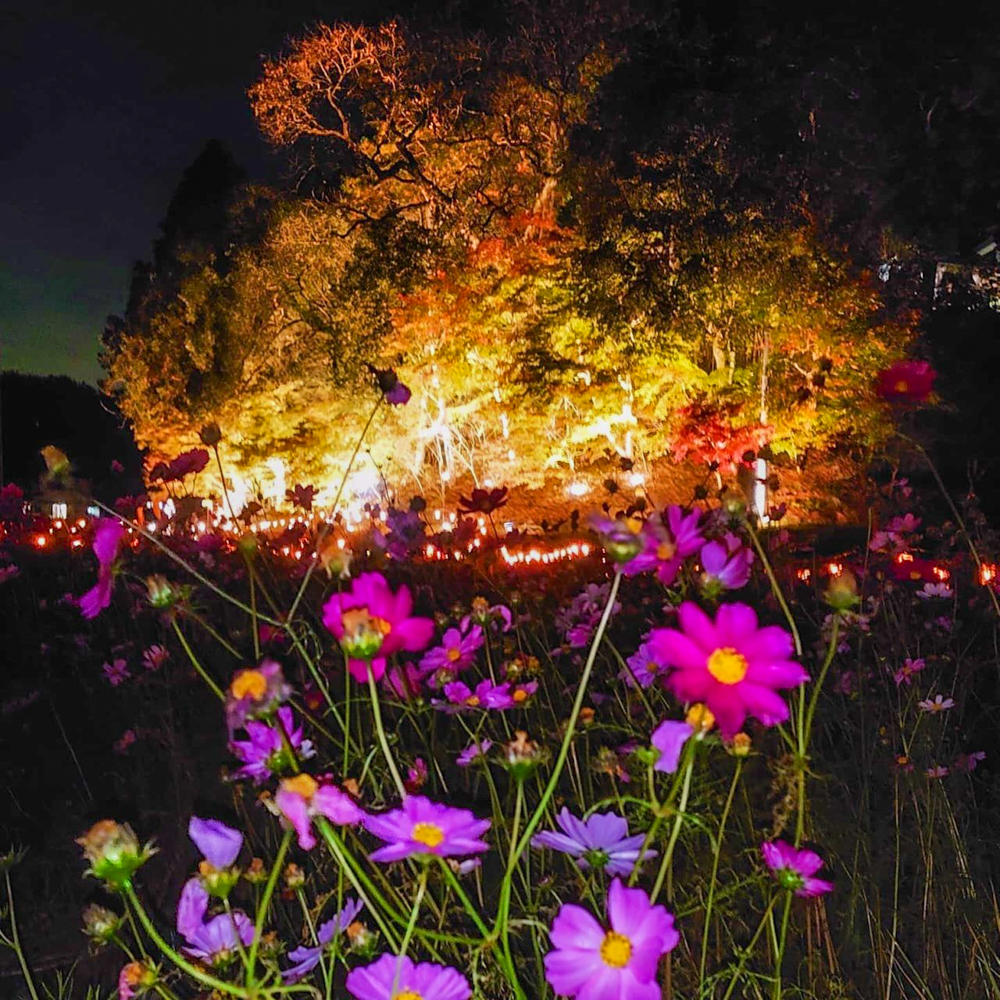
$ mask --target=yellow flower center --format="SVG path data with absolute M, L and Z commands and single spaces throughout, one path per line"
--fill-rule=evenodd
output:
M 637 517 L 633 516 L 626 519 L 626 523 L 628 530 L 632 533 L 637 535 L 641 532 L 644 525 L 644 521 Z
M 403 992 L 394 994 L 392 1000 L 423 1000 L 422 995 L 412 990 L 407 990 Z
M 670 560 L 675 555 L 676 547 L 671 541 L 663 541 L 658 546 L 656 552 L 657 558 L 663 561 Z
M 314 795 L 318 788 L 317 782 L 308 774 L 300 774 L 292 778 L 287 778 L 282 781 L 282 786 L 285 790 L 299 794 L 308 801 Z
M 528 692 L 523 689 L 516 689 L 512 695 L 513 700 L 518 703 L 522 702 L 526 700 L 528 696 Z
M 372 616 L 366 607 L 346 610 L 342 615 L 342 622 L 346 635 L 353 637 L 360 636 L 366 633 L 374 633 L 386 636 L 391 630 L 391 625 L 387 620 Z
M 435 824 L 426 822 L 417 822 L 414 826 L 411 835 L 411 839 L 430 848 L 435 848 L 443 842 L 444 838 L 444 833 L 440 827 Z
M 238 700 L 248 697 L 255 701 L 260 701 L 267 692 L 267 678 L 257 669 L 246 669 L 239 672 L 233 679 L 230 690 L 233 697 Z
M 909 385 L 907 381 L 903 379 L 899 379 L 894 385 L 894 391 L 901 393 L 905 393 L 909 391 Z
M 451 662 L 455 662 L 459 660 L 461 656 L 461 649 L 458 647 L 452 647 L 447 650 L 447 659 Z
M 630 941 L 626 936 L 610 930 L 606 935 L 600 947 L 600 957 L 605 964 L 613 968 L 622 968 L 628 964 L 632 951 L 632 946 Z
M 696 703 L 688 710 L 685 720 L 688 725 L 696 731 L 705 732 L 709 731 L 715 724 L 715 716 L 703 703 Z
M 476 707 L 480 705 L 480 698 L 475 695 L 471 695 L 465 701 L 466 705 L 472 707 Z
M 723 647 L 715 650 L 708 659 L 707 668 L 711 676 L 723 684 L 730 685 L 736 684 L 743 680 L 749 668 L 749 664 L 745 657 L 732 647 Z

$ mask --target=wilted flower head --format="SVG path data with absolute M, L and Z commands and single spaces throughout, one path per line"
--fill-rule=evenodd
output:
M 199 438 L 202 444 L 206 445 L 206 447 L 215 447 L 221 441 L 222 435 L 219 425 L 213 421 L 203 426 L 199 432 Z
M 797 849 L 783 840 L 772 841 L 761 844 L 761 850 L 765 863 L 781 886 L 801 897 L 818 896 L 832 891 L 833 883 L 813 877 L 823 866 L 823 861 L 815 852 L 805 849 Z
M 76 841 L 83 849 L 84 856 L 90 865 L 86 873 L 107 882 L 112 888 L 121 889 L 128 883 L 135 871 L 151 857 L 155 850 L 149 843 L 141 847 L 133 829 L 127 824 L 120 824 L 111 820 L 101 820 Z
M 157 978 L 156 968 L 145 961 L 132 961 L 123 966 L 119 973 L 118 982 L 118 1000 L 129 1000 L 155 985 Z
M 148 600 L 151 606 L 160 610 L 168 609 L 188 595 L 188 587 L 172 584 L 163 574 L 153 574 L 146 578 Z
M 107 943 L 113 939 L 122 923 L 123 918 L 108 908 L 98 904 L 90 904 L 82 911 L 83 927 L 83 933 L 98 943 Z
M 400 381 L 395 371 L 388 369 L 379 369 L 369 364 L 367 366 L 375 378 L 379 389 L 388 403 L 397 406 L 406 404 L 411 399 L 411 391 L 405 384 Z

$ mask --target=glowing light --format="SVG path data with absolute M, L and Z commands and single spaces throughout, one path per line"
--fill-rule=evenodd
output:
M 935 565 L 932 569 L 932 573 L 939 581 L 944 582 L 950 579 L 951 573 L 944 567 Z
M 370 467 L 366 467 L 353 472 L 348 480 L 348 488 L 356 497 L 371 497 L 377 493 L 380 481 L 377 469 Z
M 834 561 L 832 561 L 825 566 L 830 575 L 836 577 L 842 574 L 844 568 L 842 563 Z
M 584 497 L 589 491 L 589 485 L 582 481 L 576 481 L 567 485 L 567 491 L 571 496 L 578 497 Z
M 899 552 L 896 557 L 896 563 L 901 564 L 907 562 L 914 562 L 914 557 L 911 553 L 905 552 Z
M 803 582 L 807 582 L 811 579 L 812 573 L 809 568 L 801 568 L 796 571 L 796 578 Z
M 629 485 L 633 488 L 637 488 L 643 486 L 646 481 L 646 476 L 641 472 L 634 472 L 629 473 L 628 479 Z
M 48 536 L 41 534 L 35 536 L 34 543 L 38 548 L 44 548 L 48 543 Z
M 979 581 L 981 585 L 986 586 L 991 584 L 997 579 L 998 569 L 997 564 L 993 563 L 982 563 L 979 569 Z

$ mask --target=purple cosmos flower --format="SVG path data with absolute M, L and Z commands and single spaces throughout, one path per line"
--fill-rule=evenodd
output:
M 126 660 L 122 658 L 116 658 L 110 663 L 106 662 L 102 665 L 102 669 L 106 678 L 111 685 L 116 687 L 128 680 L 131 676 Z
M 77 602 L 84 619 L 93 619 L 110 604 L 114 571 L 113 567 L 126 532 L 121 522 L 113 518 L 101 518 L 95 526 L 92 547 L 99 564 L 97 584 L 79 598 Z
M 724 590 L 734 590 L 744 587 L 749 580 L 751 566 L 754 560 L 754 553 L 742 543 L 738 537 L 728 531 L 722 540 L 711 541 L 702 546 L 700 553 L 702 568 L 701 582 L 703 591 L 709 594 L 715 595 Z
M 363 967 L 354 968 L 347 976 L 345 983 L 348 992 L 358 1000 L 467 1000 L 471 995 L 471 989 L 465 977 L 454 968 L 430 963 L 414 963 L 408 957 L 383 954 L 375 962 Z
M 376 681 L 385 673 L 387 656 L 402 650 L 417 652 L 425 648 L 433 635 L 434 624 L 431 619 L 411 616 L 412 600 L 408 588 L 403 586 L 394 594 L 380 573 L 365 573 L 354 579 L 350 592 L 332 595 L 323 607 L 323 624 L 338 640 L 347 657 L 350 673 L 359 681 L 366 682 L 369 670 Z
M 949 767 L 942 765 L 936 765 L 926 769 L 925 776 L 931 779 L 940 779 L 946 777 L 949 773 Z
M 629 669 L 620 671 L 619 678 L 629 685 L 639 684 L 642 688 L 649 688 L 653 683 L 655 679 L 663 674 L 664 669 L 653 657 L 652 649 L 648 643 L 643 642 L 634 654 L 627 658 L 626 663 Z
M 775 689 L 795 687 L 808 680 L 809 676 L 802 666 L 790 659 L 793 649 L 790 634 L 778 625 L 759 628 L 756 612 L 747 605 L 736 603 L 723 605 L 718 609 L 714 622 L 693 602 L 683 602 L 678 609 L 679 629 L 654 629 L 649 640 L 655 656 L 661 662 L 675 668 L 664 681 L 677 698 L 685 702 L 703 702 L 718 721 L 723 737 L 733 736 L 741 728 L 748 713 L 770 727 L 788 719 L 788 706 Z
M 683 746 L 696 730 L 684 720 L 665 720 L 653 732 L 651 736 L 651 743 L 658 750 L 660 755 L 654 765 L 654 770 L 672 774 L 677 770 Z
M 655 570 L 660 581 L 667 587 L 673 583 L 685 559 L 696 552 L 706 542 L 700 531 L 702 512 L 695 506 L 688 514 L 679 505 L 671 505 L 667 510 L 665 523 L 661 515 L 653 515 L 643 526 L 641 534 L 642 550 L 637 556 L 622 568 L 623 574 L 630 575 Z
M 318 944 L 314 946 L 302 946 L 289 952 L 288 958 L 296 964 L 282 972 L 282 977 L 285 983 L 294 983 L 302 978 L 318 965 L 323 951 L 337 936 L 344 932 L 349 925 L 355 921 L 363 906 L 362 902 L 348 898 L 338 914 L 318 927 L 316 933 Z
M 365 817 L 364 824 L 367 830 L 387 844 L 370 855 L 371 861 L 390 862 L 413 856 L 437 855 L 441 857 L 460 856 L 484 852 L 490 847 L 481 837 L 490 828 L 490 820 L 478 820 L 471 811 L 449 807 L 420 796 L 408 796 L 400 807 L 378 816 L 370 815 Z
M 248 917 L 240 911 L 220 914 L 206 921 L 209 895 L 198 878 L 192 878 L 185 884 L 178 904 L 176 926 L 179 933 L 187 942 L 184 951 L 193 957 L 203 959 L 212 963 L 224 961 L 237 949 L 241 942 L 244 947 L 251 944 L 254 934 L 254 926 Z
M 362 821 L 366 815 L 348 794 L 332 784 L 321 785 L 310 775 L 301 774 L 282 780 L 274 800 L 278 808 L 297 833 L 299 846 L 304 850 L 311 850 L 317 843 L 311 827 L 311 817 L 321 816 L 338 825 L 351 825 Z
M 986 753 L 983 751 L 976 751 L 968 754 L 959 754 L 954 761 L 954 765 L 955 769 L 970 773 L 975 770 L 979 762 L 986 758 Z
M 641 835 L 629 836 L 627 820 L 614 813 L 596 813 L 583 820 L 577 818 L 565 807 L 557 814 L 556 821 L 563 832 L 544 831 L 532 837 L 532 846 L 548 848 L 572 855 L 581 871 L 593 868 L 603 869 L 611 875 L 631 875 L 645 838 Z M 643 857 L 647 859 L 655 856 L 656 851 L 647 851 Z
M 484 644 L 483 628 L 479 625 L 474 624 L 464 632 L 454 628 L 449 629 L 443 634 L 441 644 L 429 650 L 420 660 L 420 669 L 426 673 L 442 670 L 457 673 L 471 666 L 478 651 Z
M 467 767 L 479 758 L 484 757 L 489 750 L 493 745 L 491 740 L 484 738 L 470 744 L 456 757 L 456 765 L 462 767 Z
M 813 877 L 823 866 L 824 862 L 816 853 L 807 849 L 797 849 L 781 839 L 773 842 L 762 842 L 761 850 L 765 863 L 781 886 L 801 897 L 809 897 L 821 895 L 832 891 L 833 883 Z
M 509 607 L 502 605 L 489 606 L 484 598 L 475 598 L 472 603 L 472 613 L 463 617 L 459 625 L 463 632 L 468 630 L 469 624 L 474 621 L 478 622 L 482 625 L 489 625 L 493 630 L 505 633 L 509 631 L 513 623 L 513 615 Z
M 299 761 L 311 758 L 315 752 L 311 741 L 303 738 L 303 726 L 296 728 L 291 708 L 283 705 L 277 712 L 274 726 L 255 720 L 248 720 L 244 726 L 248 739 L 244 740 L 231 739 L 229 745 L 230 751 L 243 762 L 243 766 L 233 773 L 234 778 L 252 778 L 258 785 L 274 774 L 290 769 L 292 762 L 289 746 Z
M 243 844 L 243 836 L 241 832 L 230 827 L 220 821 L 191 816 L 188 829 L 189 835 L 205 859 L 213 867 L 219 870 L 228 868 L 235 863 Z
M 923 670 L 925 666 L 925 660 L 922 658 L 912 659 L 908 657 L 904 661 L 903 665 L 894 674 L 894 680 L 897 686 L 904 684 L 908 685 L 912 683 L 912 675 Z
M 244 726 L 248 720 L 271 716 L 292 693 L 291 686 L 285 681 L 281 666 L 277 661 L 267 659 L 257 667 L 240 670 L 234 676 L 227 693 L 225 709 L 228 729 L 230 733 Z
M 918 707 L 921 711 L 931 713 L 940 713 L 954 707 L 955 703 L 952 698 L 943 696 L 939 694 L 932 699 L 926 699 L 918 702 Z
M 505 711 L 523 705 L 537 690 L 537 682 L 529 682 L 517 685 L 512 689 L 509 682 L 495 684 L 489 679 L 483 679 L 473 690 L 459 680 L 445 685 L 444 692 L 448 702 L 434 700 L 433 705 L 448 712 L 452 712 L 476 709 Z
M 663 906 L 651 904 L 646 893 L 640 888 L 626 889 L 617 877 L 612 883 L 607 898 L 607 915 L 610 928 L 606 930 L 588 910 L 574 904 L 563 904 L 553 922 L 550 933 L 553 949 L 544 958 L 546 979 L 557 995 L 595 1000 L 613 997 L 617 1000 L 659 1000 L 662 994 L 656 978 L 660 957 L 675 947 L 679 940 L 673 917 Z
M 924 600 L 941 599 L 947 599 L 952 597 L 954 592 L 946 583 L 939 583 L 927 582 L 916 594 L 917 598 Z

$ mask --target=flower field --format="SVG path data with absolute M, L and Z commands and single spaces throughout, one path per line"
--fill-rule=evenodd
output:
M 27 516 L 14 491 L 5 489 L 1 607 L 9 639 L 0 743 L 10 779 L 5 819 L 4 995 L 310 997 L 370 1000 L 751 998 L 999 997 L 994 749 L 998 667 L 997 539 L 978 515 L 893 473 L 871 488 L 869 525 L 837 545 L 782 528 L 780 511 L 763 527 L 726 493 L 688 506 L 600 511 L 553 538 L 500 537 L 495 521 L 507 492 L 478 490 L 442 532 L 420 501 L 367 509 L 369 524 L 348 535 L 342 522 L 311 519 L 308 487 L 288 491 L 301 516 L 281 534 L 193 528 L 105 511 L 70 537 Z M 178 485 L 206 464 L 195 454 L 164 474 Z M 898 376 L 884 392 L 911 391 Z

